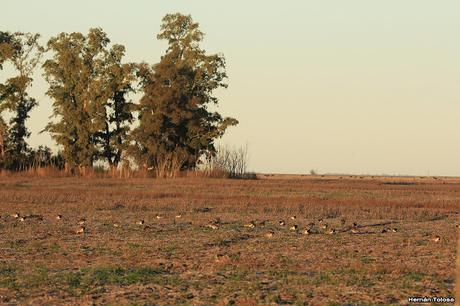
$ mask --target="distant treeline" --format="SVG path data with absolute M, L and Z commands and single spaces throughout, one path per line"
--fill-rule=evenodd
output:
M 177 13 L 164 16 L 158 39 L 167 41 L 168 48 L 158 63 L 152 65 L 147 63 L 124 63 L 125 47 L 119 44 L 112 44 L 101 28 L 93 28 L 85 35 L 81 33 L 61 33 L 49 40 L 46 46 L 39 45 L 39 34 L 0 32 L 0 72 L 6 63 L 10 63 L 14 73 L 0 87 L 0 170 L 20 171 L 36 167 L 52 166 L 76 174 L 85 172 L 97 165 L 104 164 L 113 169 L 122 166 L 153 170 L 163 177 L 181 170 L 195 169 L 202 160 L 210 160 L 216 156 L 215 140 L 223 135 L 228 127 L 238 124 L 237 120 L 210 110 L 210 106 L 217 105 L 219 100 L 212 94 L 216 88 L 227 88 L 225 60 L 222 54 L 208 55 L 199 45 L 204 35 L 190 16 Z M 30 134 L 25 125 L 32 109 L 38 105 L 38 101 L 28 93 L 33 81 L 33 72 L 40 67 L 49 86 L 46 94 L 52 99 L 53 113 L 43 132 L 49 132 L 60 148 L 59 153 L 53 154 L 49 148 L 42 146 L 33 150 L 26 141 Z M 135 103 L 129 99 L 129 94 L 142 93 L 142 98 Z M 10 120 L 5 120 L 5 114 L 9 114 Z M 48 59 L 43 60 L 45 52 Z

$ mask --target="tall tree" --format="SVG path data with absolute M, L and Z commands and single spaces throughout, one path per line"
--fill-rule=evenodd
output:
M 223 135 L 227 127 L 235 125 L 239 122 L 232 118 L 224 118 L 217 112 L 212 112 L 208 109 L 210 105 L 218 105 L 218 100 L 213 94 L 214 90 L 221 87 L 226 88 L 224 81 L 227 76 L 225 70 L 225 61 L 223 56 L 218 54 L 208 55 L 199 46 L 204 34 L 200 31 L 198 23 L 193 22 L 191 16 L 177 13 L 166 15 L 157 38 L 168 42 L 168 48 L 165 55 L 161 59 L 159 63 L 150 68 L 145 65 L 141 66 L 140 72 L 144 77 L 144 93 L 139 106 L 139 127 L 133 131 L 133 138 L 136 144 L 138 162 L 144 166 L 158 168 L 162 167 L 171 168 L 175 166 L 182 168 L 195 168 L 200 157 L 204 154 L 209 156 L 215 153 L 214 141 Z
M 29 96 L 27 91 L 33 82 L 32 75 L 34 70 L 38 64 L 44 51 L 43 47 L 39 45 L 38 41 L 40 34 L 20 33 L 18 32 L 11 35 L 0 35 L 4 41 L 6 36 L 8 46 L 4 44 L 0 49 L 1 56 L 0 65 L 5 59 L 9 59 L 17 73 L 17 75 L 8 79 L 5 84 L 0 87 L 0 113 L 5 110 L 15 113 L 10 121 L 7 133 L 6 146 L 5 139 L 0 139 L 3 140 L 4 158 L 8 167 L 12 169 L 17 170 L 25 166 L 28 161 L 28 155 L 30 151 L 26 141 L 30 134 L 25 124 L 31 110 L 38 105 L 37 101 L 33 98 Z M 0 120 L 0 128 L 4 130 L 6 126 L 4 121 Z
M 102 129 L 96 133 L 96 140 L 100 148 L 100 155 L 110 166 L 115 168 L 121 160 L 123 152 L 127 148 L 130 125 L 134 119 L 133 115 L 134 105 L 128 100 L 127 95 L 134 91 L 133 84 L 136 78 L 135 74 L 136 68 L 134 64 L 122 64 L 122 59 L 125 53 L 125 48 L 120 45 L 114 45 L 111 49 L 106 52 L 102 74 L 102 85 L 105 90 L 106 99 L 100 109 L 100 116 L 97 117 L 101 122 Z
M 0 168 L 4 162 L 5 156 L 5 147 L 8 127 L 3 117 L 2 113 L 6 108 L 5 103 L 3 103 L 6 88 L 4 84 L 0 83 Z M 3 65 L 5 61 L 11 58 L 13 51 L 12 53 L 13 48 L 12 43 L 13 35 L 8 32 L 4 32 L 0 31 L 0 72 L 3 68 Z
M 116 166 L 120 161 L 129 129 L 129 125 L 132 121 L 132 105 L 127 99 L 126 95 L 133 90 L 132 83 L 134 79 L 134 65 L 121 63 L 126 49 L 120 45 L 114 45 L 109 49 L 110 41 L 105 33 L 99 28 L 92 28 L 87 36 L 77 33 L 62 33 L 48 41 L 48 46 L 54 53 L 54 57 L 44 63 L 45 76 L 50 85 L 47 93 L 53 100 L 53 114 L 60 120 L 48 124 L 46 129 L 63 149 L 63 153 L 68 169 L 73 171 L 77 169 L 82 170 L 93 165 L 94 160 L 102 158 L 112 166 Z
M 111 42 L 101 28 L 92 28 L 86 37 L 80 33 L 62 33 L 48 41 L 48 46 L 54 53 L 54 57 L 44 63 L 45 76 L 50 85 L 47 93 L 53 100 L 53 115 L 59 118 L 59 122 L 52 122 L 48 124 L 46 129 L 63 149 L 63 155 L 66 161 L 68 169 L 73 171 L 77 169 L 82 170 L 93 165 L 94 160 L 99 156 L 99 140 L 103 135 L 102 131 L 106 130 L 108 101 L 118 95 L 111 90 L 123 91 L 128 89 L 123 87 L 126 75 L 122 75 L 123 80 L 114 79 L 121 76 L 115 72 L 118 59 L 124 54 L 123 46 L 115 46 L 109 53 L 107 45 Z M 114 76 L 107 72 L 109 68 Z

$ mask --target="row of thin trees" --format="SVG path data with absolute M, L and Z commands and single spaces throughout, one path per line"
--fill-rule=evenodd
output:
M 157 176 L 173 176 L 181 170 L 195 169 L 204 161 L 208 164 L 218 156 L 214 141 L 221 137 L 229 126 L 237 125 L 238 121 L 210 110 L 220 102 L 213 94 L 216 89 L 227 87 L 225 58 L 220 54 L 208 54 L 199 46 L 204 34 L 190 16 L 177 13 L 165 15 L 158 38 L 169 43 L 166 51 L 157 64 L 123 62 L 126 48 L 119 44 L 113 44 L 101 28 L 93 28 L 85 35 L 81 33 L 61 33 L 49 40 L 45 47 L 39 44 L 39 34 L 0 32 L 0 73 L 6 64 L 16 73 L 0 84 L 0 169 L 19 171 L 31 167 L 51 166 L 61 168 L 72 173 L 83 173 L 97 164 L 105 164 L 114 169 L 127 165 L 154 171 Z M 30 148 L 26 141 L 30 134 L 25 125 L 30 112 L 39 102 L 27 93 L 33 83 L 32 75 L 36 68 L 42 68 L 44 77 L 49 85 L 46 94 L 52 99 L 53 113 L 42 132 L 49 132 L 61 151 L 55 156 L 48 147 Z M 129 98 L 132 93 L 142 93 L 141 99 L 135 103 Z M 232 166 L 232 173 L 241 172 L 241 166 Z

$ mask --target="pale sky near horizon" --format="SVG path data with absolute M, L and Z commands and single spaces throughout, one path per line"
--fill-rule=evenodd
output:
M 83 0 L 79 1 L 45 0 L 39 1 L 9 0 L 2 4 L 1 31 L 39 32 L 43 43 L 60 32 L 87 32 L 90 27 L 102 27 L 113 43 L 126 45 L 126 61 L 156 63 L 165 50 L 165 43 L 156 40 L 163 15 L 173 12 L 190 13 L 206 35 L 202 46 L 210 53 L 223 52 L 227 61 L 229 88 L 218 92 L 221 114 L 238 118 L 241 124 L 230 129 L 220 143 L 237 146 L 248 144 L 251 170 L 261 172 L 292 173 L 308 173 L 311 168 L 323 173 L 438 175 L 460 176 L 460 17 L 460 0 L 434 1 L 430 0 L 380 1 L 365 0 L 217 1 L 208 0 L 192 1 L 167 0 L 161 1 L 133 1 Z M 33 146 L 40 144 L 54 146 L 48 134 L 37 134 L 46 124 L 51 113 L 51 101 L 45 94 L 47 85 L 38 71 L 31 93 L 41 104 L 32 114 L 28 125 L 32 133 L 29 143 Z

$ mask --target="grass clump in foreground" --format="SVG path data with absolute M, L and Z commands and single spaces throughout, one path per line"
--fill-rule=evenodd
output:
M 151 283 L 164 285 L 169 283 L 172 276 L 166 273 L 162 269 L 149 267 L 142 267 L 125 269 L 120 267 L 97 267 L 99 268 L 85 269 L 76 272 L 68 273 L 64 276 L 65 282 L 70 289 L 78 289 L 84 292 L 90 290 L 91 288 L 110 285 L 125 286 L 136 284 L 146 284 Z

